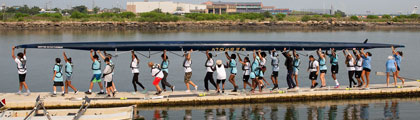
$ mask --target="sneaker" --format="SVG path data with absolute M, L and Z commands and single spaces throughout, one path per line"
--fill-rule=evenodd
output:
M 101 95 L 105 94 L 105 92 L 104 92 L 100 92 L 96 94 Z
M 147 93 L 147 89 L 145 89 L 140 93 L 146 94 Z
M 209 92 L 209 90 L 205 90 L 202 92 Z
M 57 95 L 58 94 L 54 93 L 53 92 L 52 97 L 56 97 Z
M 175 86 L 172 86 L 171 88 L 172 92 L 174 92 Z
M 130 94 L 135 95 L 136 95 L 137 92 L 133 92 Z
M 225 90 L 223 88 L 222 92 L 223 94 Z
M 198 86 L 195 86 L 195 90 L 197 91 L 198 90 Z
M 339 88 L 340 86 L 341 85 L 337 85 L 333 88 Z
M 76 95 L 77 95 L 79 91 L 78 90 L 73 93 Z
M 318 88 L 323 88 L 327 86 L 321 86 Z
M 217 91 L 217 93 L 220 93 L 220 91 Z
M 65 96 L 65 93 L 62 93 L 61 96 Z
M 111 95 L 107 95 L 107 97 L 111 97 Z
M 297 90 L 301 88 L 298 87 L 294 87 L 294 89 L 296 89 Z
M 188 93 L 191 91 L 189 90 L 184 91 Z
M 159 92 L 155 93 L 155 95 L 159 95 L 163 92 L 161 91 L 157 91 Z
M 166 89 L 163 89 L 163 92 L 166 92 Z
M 116 90 L 113 92 L 118 93 L 118 91 Z
M 92 92 L 86 91 L 85 94 L 90 94 L 88 95 L 92 94 Z
M 116 92 L 115 90 L 112 94 L 113 97 L 115 97 Z
M 31 95 L 31 92 L 26 92 L 28 93 L 24 96 L 28 96 Z
M 319 83 L 314 83 L 316 84 L 312 87 L 315 88 L 318 84 Z
M 278 88 L 278 86 L 276 85 L 271 89 L 274 90 Z
M 20 95 L 22 94 L 22 93 L 20 91 L 15 94 Z

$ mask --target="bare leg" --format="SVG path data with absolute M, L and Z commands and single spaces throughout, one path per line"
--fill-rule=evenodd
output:
M 99 86 L 101 90 L 105 90 L 104 89 L 101 82 L 98 82 Z
M 56 92 L 56 86 L 53 86 L 53 90 L 55 94 Z
M 191 81 L 189 81 L 189 84 L 193 85 L 191 86 L 198 87 Z
M 91 90 L 93 87 L 93 82 L 90 82 L 90 86 L 89 89 Z
M 326 86 L 325 79 L 325 73 L 321 73 L 320 76 L 322 84 L 322 86 Z
M 19 91 L 22 91 L 23 83 L 25 82 L 20 82 L 19 85 Z
M 26 82 L 22 82 L 22 83 L 24 87 L 27 91 L 29 90 L 27 85 Z
M 68 87 L 69 83 L 67 82 L 70 82 L 66 80 L 65 83 L 65 93 L 68 93 L 68 89 L 69 85 Z
M 187 88 L 187 90 L 191 90 L 190 89 L 189 83 L 185 83 L 185 84 Z
M 370 87 L 369 86 L 370 76 L 370 72 L 366 72 L 366 88 Z
M 158 83 L 157 85 L 155 85 L 157 92 L 160 92 L 161 90 L 160 86 L 159 85 Z
M 237 84 L 236 86 L 235 79 L 235 75 L 233 74 L 231 74 L 229 78 L 229 80 L 233 85 L 236 89 Z
M 296 83 L 296 87 L 299 87 L 298 76 L 299 75 L 293 75 L 294 78 Z
M 77 90 L 71 83 L 71 81 L 68 81 L 68 86 L 74 90 L 74 91 L 78 91 Z M 67 90 L 67 86 L 66 88 L 66 92 L 69 92 Z
M 387 74 L 385 75 L 387 75 L 386 79 L 387 83 L 387 87 L 389 87 L 389 78 L 390 80 L 389 75 L 390 75 L 388 71 Z
M 394 86 L 397 86 L 397 76 L 398 76 L 397 72 L 393 72 Z
M 114 82 L 112 82 L 112 87 L 113 89 L 111 90 L 116 91 L 118 90 L 116 88 Z
M 402 85 L 404 85 L 405 79 L 400 76 L 399 73 L 400 71 L 397 70 L 396 73 L 397 78 L 401 80 L 402 81 Z
M 63 94 L 64 92 L 64 86 L 61 86 L 61 90 Z
M 366 75 L 366 71 L 364 69 L 362 72 L 361 78 L 363 82 L 362 86 L 365 86 L 366 84 L 365 77 Z

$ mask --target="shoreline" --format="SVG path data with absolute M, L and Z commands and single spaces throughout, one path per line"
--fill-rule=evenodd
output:
M 253 103 L 294 102 L 316 101 L 331 100 L 341 100 L 362 99 L 395 98 L 417 97 L 420 96 L 420 82 L 412 81 L 414 82 L 406 82 L 406 86 L 403 88 L 393 88 L 395 87 L 386 88 L 386 84 L 372 84 L 370 90 L 362 90 L 359 88 L 354 88 L 351 90 L 346 90 L 344 86 L 339 89 L 330 89 L 326 88 L 322 89 L 315 89 L 315 91 L 311 91 L 307 88 L 302 88 L 298 90 L 293 90 L 283 93 L 271 93 L 267 90 L 263 91 L 267 94 L 249 94 L 238 92 L 233 93 L 231 92 L 227 95 L 208 95 L 200 97 L 191 95 L 196 94 L 200 94 L 204 93 L 200 91 L 197 93 L 192 92 L 190 93 L 186 93 L 182 91 L 166 92 L 161 95 L 166 96 L 173 95 L 182 97 L 176 97 L 157 99 L 152 99 L 144 100 L 145 94 L 141 94 L 133 95 L 128 92 L 119 92 L 115 98 L 111 99 L 102 99 L 106 96 L 93 94 L 87 96 L 94 99 L 101 99 L 99 100 L 92 100 L 91 105 L 92 108 L 103 107 L 117 107 L 133 105 L 137 105 L 138 107 L 173 106 L 185 106 L 214 105 L 226 105 L 230 104 Z M 79 108 L 82 102 L 83 101 L 74 99 L 77 98 L 82 99 L 86 94 L 82 93 L 75 95 L 71 93 L 64 96 L 51 97 L 49 92 L 36 92 L 28 96 L 20 95 L 16 95 L 13 93 L 0 93 L 0 98 L 5 98 L 7 103 L 5 107 L 11 109 L 32 109 L 35 103 L 35 99 L 39 94 L 43 100 L 47 109 L 60 108 Z M 137 98 L 124 100 L 119 98 Z M 153 91 L 149 91 L 150 94 L 153 94 Z M 155 97 L 155 95 L 150 95 L 150 97 Z M 212 90 L 210 94 L 215 93 Z M 281 88 L 281 90 L 285 90 L 285 88 Z
M 199 21 L 195 22 L 191 21 L 171 22 L 105 22 L 101 21 L 79 22 L 67 22 L 69 21 L 61 22 L 38 21 L 34 22 L 0 22 L 0 30 L 128 30 L 151 31 L 167 30 L 169 31 L 174 30 L 178 31 L 191 30 L 420 30 L 420 22 L 370 22 L 348 21 L 312 21 L 304 22 L 296 21 L 298 22 L 280 21 L 274 22 L 270 21 L 254 22 L 244 22 L 222 21 Z

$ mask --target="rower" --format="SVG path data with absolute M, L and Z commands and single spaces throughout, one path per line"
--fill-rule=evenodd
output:
M 292 76 L 293 70 L 293 59 L 289 53 L 290 52 L 286 49 L 288 48 L 284 48 L 282 53 L 283 55 L 286 59 L 284 64 L 287 69 L 287 78 L 286 78 L 288 86 L 288 89 L 292 89 L 296 87 L 295 82 L 294 84 Z
M 105 58 L 105 60 L 104 60 L 106 64 L 106 66 L 103 72 L 103 76 L 108 96 L 106 97 L 111 97 L 111 92 L 112 94 L 112 96 L 115 97 L 115 92 L 113 88 L 112 89 L 113 78 L 113 74 L 112 74 L 114 70 L 114 66 L 110 63 L 110 59 L 109 58 Z
M 313 55 L 310 55 L 309 58 L 309 63 L 308 67 L 309 66 L 307 71 L 310 72 L 309 78 L 312 82 L 311 89 L 313 89 L 319 84 L 316 82 L 319 72 L 319 65 L 318 61 L 316 61 Z
M 239 57 L 239 61 L 242 65 L 243 75 L 243 79 L 244 85 L 243 83 L 244 89 L 245 91 L 246 89 L 246 85 L 249 85 L 251 88 L 252 90 L 252 87 L 250 83 L 247 81 L 249 80 L 251 71 L 250 72 L 251 66 L 250 62 L 249 57 L 245 57 L 243 62 L 242 60 L 239 53 L 237 53 L 238 59 Z
M 355 84 L 356 86 L 356 83 L 353 78 L 353 77 L 355 73 L 355 61 L 353 57 L 348 51 L 346 48 L 344 51 L 343 49 L 343 53 L 345 57 L 346 55 L 346 62 L 345 62 L 347 66 L 348 75 L 349 83 L 349 87 L 347 88 L 351 88 L 354 86 L 351 84 Z
M 211 84 L 217 89 L 218 88 L 218 84 L 217 86 L 216 84 L 213 77 L 213 72 L 214 72 L 212 68 L 213 68 L 214 62 L 212 58 L 213 57 L 211 52 L 210 54 L 208 49 L 206 52 L 207 59 L 205 63 L 206 70 L 207 72 L 204 79 L 205 91 L 206 92 L 210 91 L 209 90 L 208 85 L 209 80 Z
M 56 87 L 59 86 L 61 87 L 62 94 L 60 95 L 64 96 L 65 94 L 63 79 L 62 69 L 61 60 L 60 58 L 56 58 L 55 61 L 56 62 L 53 69 L 53 76 L 54 76 L 52 80 L 53 80 L 54 84 L 53 85 L 53 96 L 56 96 Z
M 216 62 L 216 66 L 213 67 L 213 71 L 216 71 L 217 75 L 217 93 L 220 93 L 220 89 L 219 84 L 222 83 L 222 93 L 224 93 L 224 87 L 226 79 L 226 73 L 225 69 L 228 68 L 228 65 L 223 65 L 222 62 L 223 64 L 222 60 L 217 60 Z
M 371 68 L 371 58 L 372 54 L 370 52 L 366 52 L 365 54 L 364 49 L 363 47 L 360 51 L 361 54 L 363 59 L 363 65 L 362 80 L 365 81 L 364 76 L 366 79 L 366 85 L 364 89 L 368 89 L 369 87 L 370 76 Z
M 397 65 L 397 69 L 396 74 L 397 78 L 401 80 L 402 81 L 402 85 L 404 85 L 405 79 L 400 76 L 401 66 L 401 61 L 403 56 L 403 52 L 401 51 L 396 51 L 394 47 L 392 45 L 392 48 L 393 56 L 395 60 Z
M 191 57 L 191 53 L 193 52 L 192 48 L 190 51 L 185 53 L 185 58 L 183 64 L 185 74 L 184 77 L 184 82 L 187 88 L 186 93 L 190 92 L 190 88 L 189 84 L 190 85 L 194 86 L 196 91 L 198 90 L 198 86 L 194 84 L 191 80 L 192 74 L 192 70 L 191 66 L 192 62 Z
M 355 78 L 356 78 L 358 82 L 358 86 L 356 87 L 362 87 L 365 83 L 365 81 L 362 82 L 361 80 L 361 76 L 363 71 L 363 60 L 360 54 L 361 53 L 358 53 L 356 49 L 353 49 L 353 55 L 356 56 L 355 72 Z
M 338 54 L 336 54 L 336 52 L 335 48 L 331 48 L 331 50 L 330 48 L 331 54 L 328 53 L 328 51 L 326 51 L 326 55 L 330 58 L 331 69 L 332 77 L 334 81 L 336 84 L 337 85 L 333 88 L 339 88 L 339 86 L 340 86 L 336 76 L 338 73 L 339 69 L 338 58 Z
M 319 58 L 318 61 L 319 59 L 320 74 L 321 86 L 320 88 L 326 87 L 325 75 L 327 71 L 327 68 L 325 55 L 326 54 L 322 53 L 322 49 L 320 47 L 317 52 L 317 54 Z
M 107 54 L 106 51 L 103 51 L 104 55 L 103 56 L 99 50 L 97 51 L 99 55 L 100 55 L 103 60 L 105 60 L 105 58 L 109 58 L 110 62 L 111 65 L 115 67 L 115 65 L 112 60 L 112 55 L 111 54 Z M 116 93 L 118 92 L 115 86 L 115 84 L 116 83 L 112 82 L 112 87 Z M 114 76 L 114 71 L 112 73 Z
M 16 94 L 20 95 L 23 87 L 25 88 L 27 92 L 26 96 L 29 96 L 30 94 L 30 90 L 29 90 L 27 85 L 25 81 L 26 80 L 27 66 L 26 68 L 27 63 L 26 58 L 26 48 L 25 48 L 23 53 L 21 52 L 18 53 L 16 58 L 15 53 L 15 46 L 13 46 L 12 49 L 12 58 L 15 62 L 17 65 L 18 72 L 19 78 L 19 90 Z
M 166 53 L 166 50 L 164 50 L 162 56 L 161 54 L 162 61 L 161 65 L 161 69 L 164 75 L 164 76 L 161 81 L 161 84 L 164 92 L 166 92 L 166 86 L 171 88 L 171 90 L 173 93 L 175 86 L 172 85 L 168 82 L 167 81 L 168 72 L 169 62 L 170 64 L 169 59 Z
M 159 84 L 160 80 L 164 77 L 163 73 L 160 68 L 160 65 L 158 64 L 154 64 L 153 62 L 149 62 L 148 65 L 151 69 L 151 73 L 154 78 L 153 84 L 156 88 L 157 92 L 156 91 L 155 95 L 159 95 L 163 92 L 162 91 L 159 86 Z
M 94 51 L 93 48 L 90 52 L 90 56 L 92 61 L 93 61 L 92 66 L 93 75 L 91 79 L 90 84 L 89 90 L 84 93 L 87 94 L 92 94 L 92 90 L 93 86 L 94 83 L 98 83 L 99 86 L 101 90 L 100 91 L 98 94 L 103 95 L 101 94 L 105 94 L 103 88 L 101 81 L 101 63 L 99 61 L 99 56 L 95 53 L 93 56 Z
M 259 80 L 260 75 L 262 72 L 260 66 L 260 59 L 259 54 L 261 53 L 255 51 L 254 49 L 253 54 L 253 56 L 254 60 L 252 64 L 251 65 L 251 70 L 250 77 L 253 81 L 252 83 L 252 87 L 251 92 L 254 92 L 256 87 L 260 86 L 260 90 L 259 90 L 261 93 L 264 87 L 264 83 L 263 82 Z M 259 55 L 256 55 L 257 54 Z
M 236 56 L 235 54 L 231 54 L 231 56 L 229 56 L 228 52 L 225 52 L 226 58 L 230 61 L 227 64 L 228 67 L 231 68 L 230 71 L 229 81 L 231 82 L 234 87 L 235 88 L 231 91 L 233 92 L 237 92 L 238 86 L 237 86 L 235 81 L 235 77 L 237 73 L 237 69 L 236 67 L 237 65 L 236 60 Z
M 387 87 L 389 87 L 389 81 L 390 77 L 389 79 L 391 73 L 393 73 L 394 82 L 394 86 L 397 87 L 397 66 L 398 68 L 397 62 L 396 62 L 394 57 L 392 56 L 388 56 L 388 59 L 386 63 L 386 73 L 387 73 L 386 75 Z
M 294 78 L 296 85 L 295 89 L 299 89 L 299 86 L 298 77 L 300 62 L 301 64 L 299 54 L 296 53 L 296 49 L 294 49 L 293 52 L 294 59 L 293 60 L 293 71 L 292 78 Z
M 73 73 L 73 67 L 72 58 L 69 58 L 67 57 L 65 52 L 63 52 L 64 59 L 66 63 L 65 64 L 65 70 L 64 68 L 65 72 L 66 79 L 65 82 L 65 92 L 67 95 L 68 91 L 68 87 L 72 88 L 74 90 L 74 94 L 77 94 L 79 92 L 71 83 L 71 81 Z
M 138 85 L 143 89 L 143 93 L 145 93 L 147 91 L 145 87 L 139 82 L 139 77 L 138 79 L 139 73 L 139 63 L 140 61 L 137 56 L 134 52 L 135 51 L 131 51 L 131 55 L 132 59 L 130 65 L 131 70 L 133 74 L 132 83 L 134 90 L 135 91 L 131 93 L 134 95 L 137 93 L 137 85 Z
M 271 59 L 272 70 L 271 79 L 273 83 L 274 87 L 271 89 L 273 90 L 278 88 L 278 78 L 279 66 L 279 62 L 278 57 L 279 55 L 277 54 L 275 49 L 270 52 L 270 57 L 272 60 Z

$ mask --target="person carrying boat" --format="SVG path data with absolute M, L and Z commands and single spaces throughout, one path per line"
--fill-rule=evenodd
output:
M 192 74 L 192 70 L 191 66 L 192 62 L 191 57 L 191 53 L 193 52 L 192 48 L 190 51 L 185 53 L 185 59 L 183 63 L 184 71 L 185 73 L 184 78 L 184 82 L 187 88 L 186 92 L 190 92 L 190 88 L 189 84 L 190 85 L 194 86 L 196 91 L 198 90 L 198 86 L 194 84 L 191 80 Z
M 299 54 L 296 53 L 296 49 L 294 49 L 293 52 L 293 58 L 294 56 L 293 61 L 293 72 L 292 77 L 295 81 L 296 85 L 296 87 L 294 88 L 299 89 L 299 84 L 298 80 L 299 68 L 301 61 L 300 63 L 300 59 Z
M 336 84 L 334 88 L 339 88 L 340 86 L 339 82 L 338 82 L 336 74 L 337 75 L 339 71 L 338 57 L 338 53 L 337 55 L 336 52 L 335 48 L 331 48 L 330 50 L 331 54 L 328 53 L 328 51 L 326 51 L 326 55 L 330 58 L 331 70 L 332 75 L 331 75 L 333 79 Z
M 63 75 L 62 70 L 61 60 L 60 58 L 56 58 L 55 60 L 55 64 L 53 68 L 53 76 L 54 76 L 52 80 L 54 84 L 53 85 L 53 96 L 56 96 L 57 92 L 56 94 L 56 90 L 57 88 L 55 87 L 61 87 L 62 94 L 60 95 L 64 96 L 65 94 L 63 79 Z
M 130 65 L 131 72 L 133 73 L 132 83 L 134 90 L 134 92 L 132 92 L 133 95 L 137 93 L 137 85 L 138 85 L 143 89 L 143 93 L 144 93 L 148 90 L 142 85 L 143 84 L 139 82 L 139 63 L 140 61 L 136 54 L 135 55 L 134 51 L 131 51 L 131 55 L 132 59 Z
M 167 83 L 168 70 L 169 64 L 169 59 L 166 53 L 166 50 L 164 50 L 162 56 L 161 54 L 162 62 L 160 68 L 162 71 L 164 76 L 161 81 L 161 84 L 164 92 L 166 92 L 166 86 L 170 88 L 171 88 L 171 90 L 173 93 L 175 86 L 171 85 L 168 81 Z
M 319 58 L 319 62 L 320 76 L 319 75 L 321 82 L 321 86 L 320 88 L 326 87 L 325 75 L 327 71 L 326 58 L 324 57 L 326 57 L 324 53 L 322 53 L 322 49 L 320 47 L 317 52 L 317 54 Z
M 275 49 L 271 51 L 270 54 L 272 69 L 271 79 L 273 83 L 274 87 L 273 86 L 272 90 L 277 89 L 278 89 L 279 85 L 278 87 L 278 79 L 279 65 L 278 52 L 277 54 Z
M 156 88 L 157 92 L 156 91 L 155 95 L 160 95 L 162 92 L 161 88 L 159 87 L 159 83 L 162 78 L 164 77 L 163 73 L 160 68 L 160 65 L 158 64 L 154 64 L 153 62 L 149 62 L 148 65 L 151 69 L 151 73 L 154 78 L 153 84 Z
M 232 91 L 233 92 L 237 92 L 238 86 L 237 86 L 235 81 L 235 77 L 237 73 L 237 69 L 236 67 L 237 65 L 236 60 L 236 56 L 235 54 L 231 54 L 231 56 L 229 56 L 228 52 L 225 52 L 226 58 L 227 58 L 229 62 L 227 62 L 228 67 L 231 68 L 230 71 L 229 81 L 231 82 L 234 88 Z
M 355 73 L 355 63 L 356 63 L 353 57 L 348 51 L 346 48 L 344 51 L 343 49 L 343 53 L 345 57 L 346 55 L 346 62 L 348 74 L 349 84 L 349 88 L 352 88 L 353 86 L 352 84 L 356 85 L 356 83 L 353 78 L 353 77 Z
M 21 92 L 23 87 L 25 88 L 27 92 L 26 96 L 28 96 L 30 95 L 30 91 L 25 81 L 26 81 L 26 77 L 27 69 L 26 64 L 27 66 L 26 55 L 26 47 L 23 51 L 25 52 L 20 52 L 17 54 L 17 58 L 15 55 L 15 46 L 13 46 L 12 49 L 12 58 L 17 65 L 19 80 L 19 90 L 16 94 L 20 95 L 23 93 Z
M 398 68 L 397 62 L 396 62 L 394 57 L 392 56 L 388 56 L 388 59 L 386 63 L 386 73 L 387 87 L 389 87 L 389 81 L 390 73 L 393 73 L 394 85 L 396 88 L 397 86 L 397 66 Z
M 216 66 L 215 66 L 211 69 L 214 71 L 216 71 L 217 75 L 217 93 L 220 93 L 220 83 L 222 83 L 222 93 L 224 93 L 224 89 L 226 78 L 226 73 L 225 68 L 228 68 L 228 65 L 221 64 L 223 63 L 222 60 L 217 60 L 216 62 Z
M 309 58 L 309 63 L 307 71 L 311 73 L 309 75 L 309 79 L 310 79 L 312 83 L 311 85 L 311 89 L 313 89 L 319 84 L 316 82 L 319 72 L 319 62 L 315 60 L 314 56 L 312 55 L 310 55 Z
M 92 94 L 92 90 L 93 86 L 94 83 L 98 83 L 99 86 L 101 90 L 100 91 L 98 94 L 103 95 L 101 94 L 105 94 L 103 88 L 101 81 L 101 73 L 102 75 L 101 68 L 101 64 L 99 60 L 99 56 L 95 53 L 96 54 L 93 54 L 94 52 L 93 48 L 90 52 L 90 56 L 92 61 L 93 61 L 91 69 L 92 69 L 93 73 L 92 79 L 91 79 L 90 83 L 89 90 L 84 93 L 87 94 Z
M 246 90 L 246 85 L 249 85 L 251 88 L 252 90 L 252 86 L 248 81 L 250 78 L 251 69 L 251 65 L 250 62 L 249 57 L 245 57 L 243 61 L 242 60 L 239 54 L 240 53 L 237 53 L 238 59 L 239 57 L 239 61 L 242 65 L 243 75 L 243 81 L 244 85 L 243 83 L 244 90 Z
M 205 91 L 206 92 L 210 91 L 209 90 L 208 85 L 209 80 L 211 84 L 217 89 L 218 85 L 216 85 L 216 84 L 213 77 L 213 72 L 214 72 L 213 68 L 214 64 L 214 60 L 212 58 L 212 54 L 211 52 L 210 54 L 208 49 L 206 52 L 207 59 L 205 63 L 206 71 L 207 71 L 204 79 Z
M 292 89 L 296 87 L 295 82 L 294 84 L 292 76 L 293 72 L 293 59 L 289 52 L 291 52 L 286 49 L 288 48 L 284 48 L 282 53 L 283 55 L 286 59 L 284 65 L 286 66 L 287 70 L 287 78 L 286 78 L 288 86 L 288 89 Z
M 363 70 L 363 60 L 360 53 L 358 53 L 356 49 L 353 49 L 353 55 L 356 56 L 355 72 L 355 78 L 356 78 L 358 82 L 358 86 L 356 87 L 360 87 L 364 86 L 365 82 L 366 81 L 361 81 L 361 77 Z
M 397 78 L 401 80 L 402 81 L 402 85 L 404 85 L 405 79 L 400 76 L 401 66 L 401 61 L 403 56 L 403 52 L 401 51 L 396 51 L 394 47 L 392 45 L 392 48 L 393 56 L 397 64 L 397 69 L 396 74 Z
M 111 63 L 109 58 L 105 58 L 105 60 L 104 60 L 106 64 L 106 66 L 103 72 L 103 76 L 105 84 L 106 89 L 108 96 L 106 97 L 111 97 L 111 92 L 112 94 L 112 96 L 115 97 L 115 92 L 113 88 L 112 89 L 113 78 L 113 74 L 112 74 L 114 70 L 114 67 Z
M 267 56 L 266 52 L 262 52 L 260 49 L 258 52 L 260 54 L 256 54 L 259 56 L 260 60 L 259 64 L 260 63 L 259 67 L 260 69 L 260 73 L 258 78 L 260 81 L 264 81 L 268 86 L 270 85 L 266 80 L 264 77 L 265 72 L 267 68 L 266 69 L 265 63 L 266 65 L 266 56 Z
M 360 51 L 361 54 L 363 59 L 363 66 L 362 79 L 364 82 L 366 77 L 366 82 L 365 82 L 366 84 L 365 89 L 368 89 L 369 87 L 370 76 L 371 68 L 371 58 L 372 54 L 369 52 L 364 52 L 364 48 L 363 47 Z
M 72 58 L 69 58 L 67 57 L 65 52 L 63 52 L 63 56 L 66 63 L 65 64 L 65 70 L 64 68 L 66 78 L 65 83 L 65 92 L 67 95 L 68 91 L 68 87 L 72 88 L 74 92 L 74 94 L 77 94 L 79 92 L 71 83 L 71 81 L 73 73 L 73 67 Z
M 112 55 L 111 54 L 107 54 L 105 50 L 104 52 L 103 50 L 104 56 L 99 50 L 97 51 L 99 55 L 100 55 L 103 60 L 105 60 L 105 58 L 109 58 L 110 62 L 111 65 L 115 67 L 115 65 L 112 61 Z M 118 92 L 115 86 L 115 84 L 116 83 L 112 82 L 112 87 L 116 93 Z M 114 75 L 114 70 L 112 74 Z
M 260 75 L 262 72 L 260 66 L 260 56 L 259 58 L 260 51 L 256 52 L 254 49 L 253 54 L 253 56 L 254 60 L 252 64 L 251 65 L 251 69 L 250 78 L 253 80 L 252 85 L 253 86 L 251 90 L 251 92 L 254 92 L 256 87 L 260 87 L 260 90 L 258 91 L 262 92 L 263 88 L 265 87 L 263 82 L 258 78 L 262 75 Z

